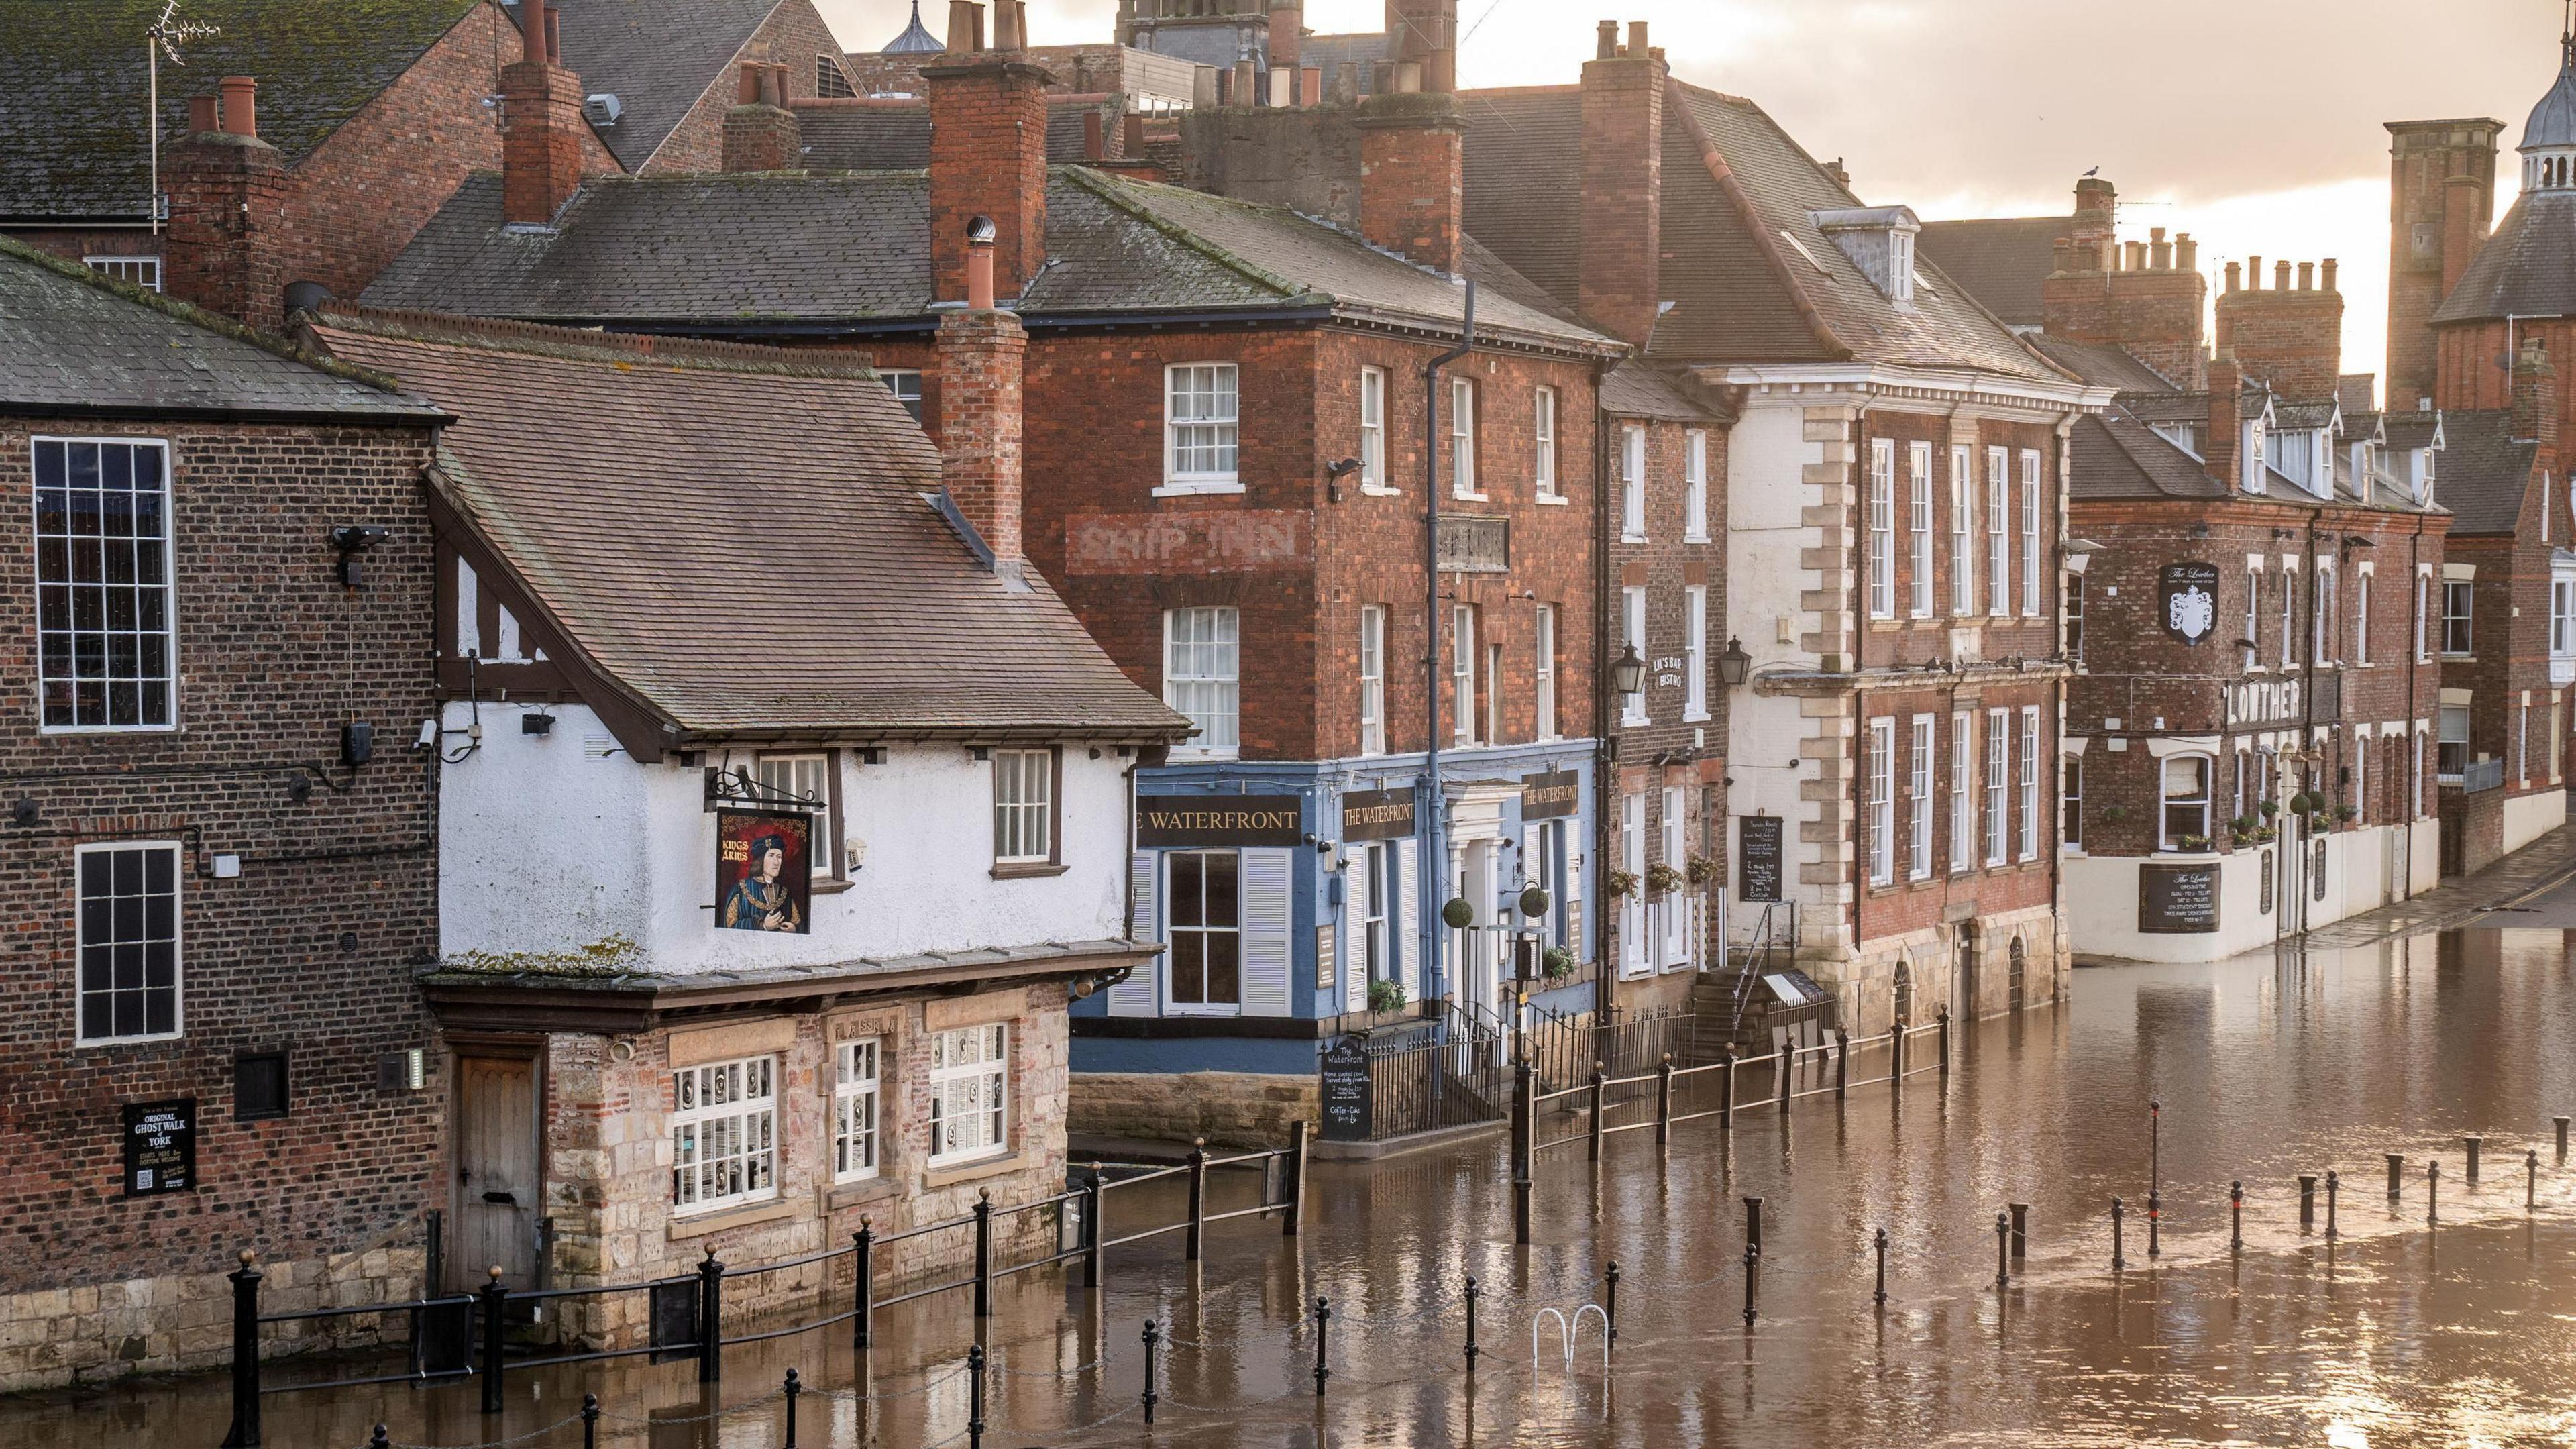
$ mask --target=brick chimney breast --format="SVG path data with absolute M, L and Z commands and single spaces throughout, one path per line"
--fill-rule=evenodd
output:
M 1582 76 L 1583 151 L 1579 311 L 1589 323 L 1639 348 L 1649 341 L 1660 310 L 1662 135 L 1669 69 L 1661 57 L 1632 45 L 1624 55 L 1616 53 L 1616 22 L 1602 22 L 1603 57 L 1584 64 Z
M 997 287 L 1008 298 L 1017 298 L 1045 261 L 1048 113 L 1046 96 L 1053 74 L 1016 52 L 953 51 L 922 68 L 932 124 L 930 187 L 933 265 L 937 300 L 954 303 L 965 298 L 967 224 L 977 215 L 992 219 L 996 232 L 994 252 Z
M 168 294 L 257 328 L 274 330 L 283 323 L 280 217 L 289 187 L 283 154 L 256 135 L 252 80 L 235 76 L 222 81 L 223 96 L 213 128 L 199 130 L 164 148 L 162 180 L 169 196 L 170 216 L 163 244 L 163 288 Z M 240 132 L 230 129 L 236 123 L 252 129 Z
M 796 115 L 784 107 L 785 91 L 781 68 L 754 63 L 742 66 L 739 93 L 742 100 L 725 115 L 722 143 L 722 169 L 727 172 L 773 172 L 802 169 L 801 123 Z
M 2544 451 L 2555 454 L 2559 429 L 2559 393 L 2554 365 L 2540 338 L 2535 337 L 2525 338 L 2515 359 L 2514 376 L 2512 435 L 2518 441 L 2537 441 Z
M 2208 368 L 2208 419 L 2202 431 L 2200 451 L 2209 476 L 2233 492 L 2240 489 L 2238 457 L 2243 421 L 2241 410 L 2240 373 L 2235 358 L 2222 349 Z
M 546 24 L 550 8 L 539 0 L 521 0 L 523 61 L 503 68 L 501 78 L 506 128 L 503 137 L 504 221 L 516 225 L 550 225 L 581 183 L 584 95 L 577 74 L 547 59 Z
M 2244 376 L 2265 383 L 2280 397 L 2304 403 L 2334 398 L 2342 375 L 2340 351 L 2344 304 L 2338 291 L 2316 285 L 2316 265 L 2276 260 L 2273 288 L 2232 291 L 2220 298 L 2216 309 L 2218 346 L 2232 353 Z
M 937 430 L 946 489 L 959 511 L 994 552 L 997 571 L 1017 578 L 1025 553 L 1023 533 L 1024 377 L 1027 336 L 1022 324 L 1014 314 L 987 305 L 949 312 L 941 318 L 934 346 L 937 375 Z M 967 241 L 969 252 L 990 255 L 992 243 Z M 980 257 L 972 257 L 969 270 L 984 270 Z
M 1465 129 L 1454 95 L 1428 91 L 1374 96 L 1363 102 L 1357 122 L 1362 140 L 1360 231 L 1365 240 L 1447 275 L 1458 275 L 1463 265 L 1463 141 Z

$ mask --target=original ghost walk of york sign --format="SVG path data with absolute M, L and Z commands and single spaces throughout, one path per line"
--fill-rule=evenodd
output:
M 124 1197 L 137 1197 L 195 1190 L 196 1101 L 185 1099 L 123 1105 L 123 1141 Z
M 2167 563 L 2160 571 L 2158 599 L 2160 622 L 2168 635 L 2190 647 L 2206 642 L 2217 625 L 2219 572 L 2216 565 L 2202 562 Z
M 1138 796 L 1136 808 L 1136 843 L 1139 848 L 1294 847 L 1304 842 L 1301 795 L 1234 795 L 1166 796 Z

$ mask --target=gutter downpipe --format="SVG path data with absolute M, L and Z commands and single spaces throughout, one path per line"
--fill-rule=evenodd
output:
M 1851 759 L 1852 857 L 1851 954 L 1857 967 L 1862 947 L 1862 907 L 1866 884 L 1866 854 L 1876 843 L 1867 836 L 1866 821 L 1868 809 L 1863 799 L 1867 726 L 1861 682 L 1867 633 L 1866 592 L 1871 561 L 1867 556 L 1866 503 L 1864 473 L 1868 443 L 1865 421 L 1875 402 L 1874 396 L 1865 394 L 1852 423 L 1853 453 L 1850 469 L 1852 504 L 1851 519 L 1854 539 L 1851 604 L 1852 652 L 1848 666 L 1854 679 Z
M 1623 707 L 1610 676 L 1611 601 L 1610 491 L 1625 441 L 1613 438 L 1614 421 L 1601 402 L 1601 386 L 1614 363 L 1602 363 L 1595 368 L 1594 522 L 1592 540 L 1595 555 L 1593 604 L 1595 777 L 1593 836 L 1589 856 L 1596 878 L 1605 878 L 1612 845 L 1607 815 L 1612 801 L 1623 797 L 1616 787 L 1615 773 L 1619 762 L 1619 742 L 1612 734 L 1615 709 Z M 1596 952 L 1594 1018 L 1597 1029 L 1613 1009 L 1616 972 L 1609 948 L 1610 919 L 1604 910 L 1586 909 L 1602 947 Z M 1582 884 L 1569 878 L 1567 894 L 1570 898 Z M 1624 602 L 1617 627 L 1624 633 Z M 1578 953 L 1584 944 L 1577 939 L 1571 944 Z
M 1417 924 L 1422 940 L 1424 1000 L 1446 995 L 1445 971 L 1441 956 L 1442 933 L 1436 924 L 1445 883 L 1445 791 L 1442 785 L 1440 754 L 1444 644 L 1440 627 L 1441 579 L 1439 566 L 1440 372 L 1473 352 L 1477 288 L 1472 278 L 1465 283 L 1464 318 L 1460 345 L 1426 363 L 1423 373 L 1426 389 L 1424 556 L 1426 575 L 1426 778 L 1416 815 L 1421 829 L 1421 885 Z

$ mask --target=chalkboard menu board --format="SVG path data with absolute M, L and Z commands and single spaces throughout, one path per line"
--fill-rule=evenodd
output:
M 123 1108 L 124 1196 L 136 1197 L 194 1190 L 196 1101 L 187 1099 L 148 1103 L 128 1103 Z
M 1369 1140 L 1373 1119 L 1372 1090 L 1368 1059 L 1360 1037 L 1345 1036 L 1328 1048 L 1321 1057 L 1320 1074 L 1323 1140 L 1353 1142 Z
M 1747 816 L 1739 820 L 1739 880 L 1738 899 L 1745 902 L 1779 902 L 1782 898 L 1784 819 L 1776 816 Z
M 2220 865 L 2213 863 L 2182 865 L 2141 865 L 2139 881 L 2139 931 L 2150 934 L 2214 934 L 2220 927 Z

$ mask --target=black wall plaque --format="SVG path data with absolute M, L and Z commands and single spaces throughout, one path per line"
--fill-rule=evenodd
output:
M 1303 843 L 1302 796 L 1266 796 L 1213 795 L 1209 796 L 1139 796 L 1137 804 L 1137 845 L 1142 848 L 1207 847 L 1292 847 Z
M 1739 820 L 1739 900 L 1746 902 L 1776 902 L 1781 901 L 1785 819 L 1774 816 L 1746 816 Z
M 2260 877 L 2260 913 L 2269 917 L 2274 908 L 2276 859 L 2274 851 L 2266 850 L 2261 854 Z
M 1326 1049 L 1319 1061 L 1323 1140 L 1356 1142 L 1369 1140 L 1373 1122 L 1373 1095 L 1368 1059 L 1360 1037 L 1345 1036 Z
M 2138 930 L 2150 934 L 2206 934 L 2220 929 L 2220 865 L 2214 863 L 2183 865 L 2142 865 L 2140 869 Z
M 1576 772 L 1557 772 L 1523 777 L 1521 795 L 1521 813 L 1525 821 L 1569 817 L 1578 813 L 1581 797 L 1581 778 Z
M 2165 565 L 2160 572 L 2158 602 L 2161 624 L 2169 636 L 2187 645 L 2198 645 L 2209 638 L 2217 626 L 2219 570 L 2213 563 L 2181 562 Z
M 1348 793 L 1342 797 L 1342 839 L 1346 842 L 1362 842 L 1410 838 L 1416 831 L 1415 790 L 1410 787 L 1377 791 Z
M 195 1190 L 196 1101 L 186 1099 L 147 1103 L 128 1103 L 123 1106 L 124 1197 L 137 1197 Z

